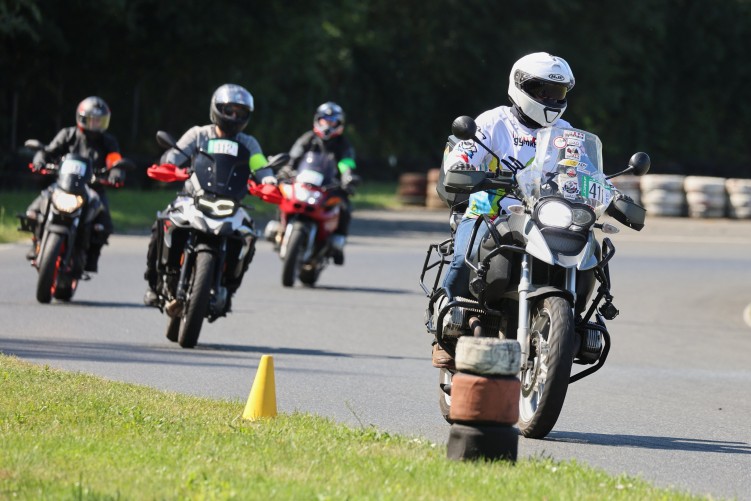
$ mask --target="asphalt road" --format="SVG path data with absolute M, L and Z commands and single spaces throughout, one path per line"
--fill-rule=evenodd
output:
M 345 266 L 325 269 L 317 289 L 281 287 L 281 262 L 264 241 L 235 300 L 233 314 L 204 327 L 197 349 L 185 350 L 165 339 L 166 317 L 142 305 L 145 236 L 114 236 L 104 251 L 97 277 L 81 285 L 72 304 L 39 305 L 34 298 L 36 274 L 23 259 L 27 245 L 0 245 L 0 351 L 54 367 L 152 386 L 161 389 L 235 401 L 241 413 L 262 354 L 273 355 L 279 412 L 303 411 L 330 417 L 353 426 L 375 426 L 385 431 L 422 437 L 441 445 L 447 440 L 448 426 L 438 414 L 437 371 L 430 364 L 430 339 L 422 325 L 426 300 L 417 282 L 428 244 L 446 237 L 447 215 L 442 212 L 418 211 L 387 213 L 356 211 Z M 557 426 L 545 440 L 520 439 L 520 456 L 576 460 L 611 472 L 637 475 L 660 486 L 751 501 L 751 362 L 751 327 L 744 322 L 743 311 L 751 301 L 751 221 L 668 219 L 650 219 L 643 232 L 624 231 L 611 237 L 617 249 L 612 266 L 613 292 L 620 316 L 608 324 L 614 343 L 605 368 L 571 386 Z

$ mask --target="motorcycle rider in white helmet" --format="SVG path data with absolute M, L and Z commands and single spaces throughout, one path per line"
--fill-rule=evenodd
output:
M 535 157 L 536 133 L 540 128 L 552 126 L 570 127 L 569 123 L 561 118 L 567 107 L 567 94 L 574 86 L 575 80 L 571 69 L 565 60 L 544 52 L 539 52 L 524 56 L 513 65 L 509 75 L 508 95 L 512 106 L 501 106 L 481 113 L 476 120 L 477 128 L 476 137 L 498 156 L 502 165 L 498 167 L 496 159 L 483 148 L 476 145 L 474 140 L 460 141 L 446 156 L 444 164 L 446 170 L 495 170 L 499 167 L 509 173 L 512 166 L 518 169 L 528 166 Z M 469 271 L 464 261 L 475 220 L 483 214 L 493 218 L 507 213 L 507 207 L 520 202 L 502 192 L 492 190 L 470 194 L 467 208 L 456 229 L 454 240 L 454 254 L 443 281 L 448 296 L 441 299 L 434 311 L 439 312 L 442 305 L 456 297 L 469 297 Z M 452 309 L 444 318 L 444 332 L 465 332 L 459 309 Z M 434 340 L 433 349 L 433 366 L 440 368 L 454 368 L 453 360 Z M 475 241 L 475 246 L 479 246 L 481 239 L 479 235 Z

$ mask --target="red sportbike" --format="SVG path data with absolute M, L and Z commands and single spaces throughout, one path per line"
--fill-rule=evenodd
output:
M 332 242 L 332 236 L 338 225 L 342 206 L 345 202 L 342 196 L 342 188 L 337 176 L 337 166 L 325 154 L 314 152 L 307 152 L 300 161 L 295 175 L 287 180 L 281 180 L 278 186 L 257 184 L 252 181 L 248 182 L 250 194 L 258 197 L 267 202 L 279 205 L 279 221 L 271 220 L 264 231 L 264 236 L 274 244 L 283 262 L 282 283 L 285 287 L 292 287 L 297 277 L 305 285 L 314 286 L 323 269 L 333 260 L 337 264 L 343 264 L 343 254 Z

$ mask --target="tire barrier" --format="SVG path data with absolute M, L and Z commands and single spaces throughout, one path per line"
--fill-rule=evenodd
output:
M 687 176 L 684 181 L 684 190 L 686 194 L 688 210 L 688 216 L 694 218 L 725 218 L 727 197 L 724 178 L 697 176 Z
M 519 417 L 519 404 L 521 384 L 517 376 L 520 365 L 521 350 L 517 341 L 486 337 L 461 336 L 457 342 L 455 361 L 458 371 L 453 376 L 451 382 L 451 406 L 448 412 L 451 424 L 447 446 L 447 458 L 457 460 L 506 460 L 515 462 L 517 458 L 519 433 L 515 425 Z
M 641 201 L 646 210 L 648 215 L 668 217 L 679 217 L 686 215 L 686 196 L 683 187 L 684 181 L 686 176 L 678 175 L 647 174 L 640 178 Z
M 413 172 L 400 175 L 397 190 L 397 197 L 399 202 L 406 205 L 425 205 L 427 186 L 427 175 L 423 173 L 415 173 Z
M 727 179 L 725 182 L 725 187 L 729 198 L 728 211 L 729 217 L 737 219 L 747 219 L 751 218 L 751 179 Z
M 427 174 L 425 206 L 431 209 L 444 209 L 447 207 L 446 203 L 441 200 L 436 189 L 440 174 L 440 168 L 430 169 Z

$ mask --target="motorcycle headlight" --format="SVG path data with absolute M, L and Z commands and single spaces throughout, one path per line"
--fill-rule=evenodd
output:
M 295 185 L 295 198 L 299 201 L 305 203 L 311 204 L 315 204 L 320 196 L 320 192 L 316 190 L 311 190 L 306 186 L 301 184 Z
M 52 204 L 61 212 L 72 213 L 79 209 L 83 205 L 84 201 L 83 196 L 71 194 L 60 190 L 55 190 L 52 194 Z
M 232 215 L 236 209 L 236 204 L 233 200 L 225 199 L 219 199 L 211 200 L 203 198 L 199 198 L 197 202 L 197 207 L 203 212 L 212 217 L 226 217 Z
M 540 224 L 544 226 L 567 228 L 574 222 L 574 212 L 570 206 L 564 203 L 556 201 L 550 201 L 542 204 L 537 212 L 537 217 Z

